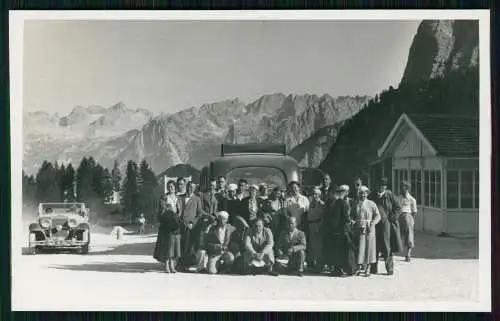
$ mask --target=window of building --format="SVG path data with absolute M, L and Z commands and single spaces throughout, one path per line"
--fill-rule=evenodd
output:
M 459 178 L 458 171 L 447 171 L 447 208 L 453 209 L 459 207 Z
M 395 186 L 393 187 L 393 191 L 396 195 L 400 195 L 401 192 L 400 187 L 401 184 L 400 179 L 400 174 L 398 174 L 402 171 L 397 169 L 395 170 L 394 171 L 394 182 Z
M 416 199 L 416 201 L 418 205 L 422 205 L 423 204 L 422 195 L 422 171 L 420 170 L 416 170 L 416 187 L 414 191 L 413 192 Z
M 473 171 L 461 171 L 460 182 L 461 191 L 460 196 L 460 208 L 473 208 L 473 190 L 474 186 L 473 175 Z
M 424 170 L 424 205 L 430 207 L 441 208 L 441 174 L 439 170 Z

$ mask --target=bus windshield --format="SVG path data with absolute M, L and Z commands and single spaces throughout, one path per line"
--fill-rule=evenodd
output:
M 268 185 L 271 188 L 276 187 L 285 188 L 287 183 L 286 178 L 282 171 L 278 169 L 270 167 L 239 167 L 241 168 L 236 168 L 228 172 L 226 178 L 228 183 L 232 183 L 237 184 L 240 179 L 246 179 L 248 182 L 248 184 L 257 185 L 264 183 Z

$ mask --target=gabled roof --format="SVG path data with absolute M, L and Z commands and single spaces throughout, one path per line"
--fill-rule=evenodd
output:
M 424 143 L 428 145 L 433 154 L 445 157 L 478 157 L 479 153 L 479 120 L 477 117 L 465 116 L 441 115 L 412 115 L 402 114 L 396 123 L 388 137 L 386 139 L 383 146 L 378 151 L 379 158 L 384 153 L 397 133 L 401 125 L 405 123 L 417 133 Z

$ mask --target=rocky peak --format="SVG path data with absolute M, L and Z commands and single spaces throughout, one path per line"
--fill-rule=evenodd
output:
M 408 60 L 401 83 L 404 84 L 410 84 L 437 78 L 442 78 L 451 71 L 470 68 L 478 65 L 479 28 L 478 21 L 472 20 L 425 20 L 420 24 L 410 49 Z

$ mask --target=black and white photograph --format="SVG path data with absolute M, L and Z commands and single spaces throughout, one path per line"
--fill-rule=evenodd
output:
M 490 23 L 488 10 L 399 10 L 311 11 L 10 11 L 10 85 L 12 205 L 12 310 L 255 311 L 491 311 L 491 185 Z

